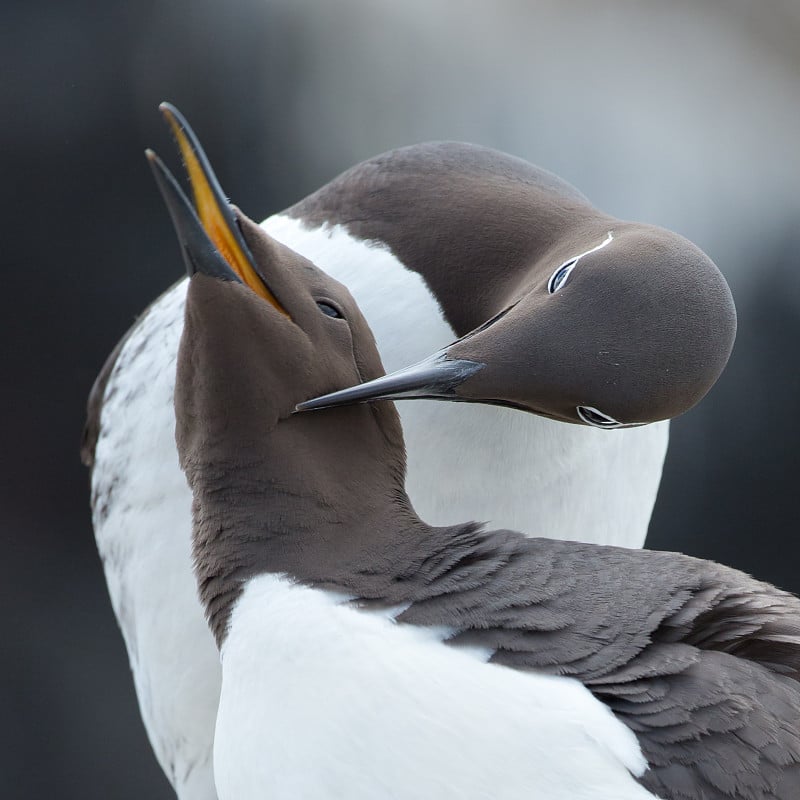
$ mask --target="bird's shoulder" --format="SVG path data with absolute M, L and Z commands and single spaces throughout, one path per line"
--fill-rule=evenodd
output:
M 491 653 L 490 662 L 513 668 L 576 677 L 636 734 L 650 768 L 641 781 L 650 790 L 665 798 L 787 798 L 800 796 L 800 599 L 734 569 L 680 554 L 524 538 L 507 531 L 483 532 L 466 525 L 447 551 L 434 549 L 420 564 L 426 583 L 396 621 L 404 624 L 444 626 L 451 631 L 448 645 L 476 647 Z
M 468 636 L 494 637 L 495 660 L 513 665 L 552 668 L 554 672 L 579 676 L 585 681 L 598 678 L 631 661 L 652 643 L 681 643 L 699 650 L 715 650 L 758 663 L 770 671 L 800 681 L 800 598 L 729 567 L 681 554 L 527 537 L 511 531 L 484 531 L 472 524 L 446 535 L 447 545 L 431 543 L 420 561 L 418 594 L 400 620 L 414 624 L 448 625 Z

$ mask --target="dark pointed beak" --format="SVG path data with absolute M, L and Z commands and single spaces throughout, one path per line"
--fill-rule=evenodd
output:
M 242 282 L 209 238 L 194 210 L 172 174 L 154 152 L 148 148 L 145 152 L 160 190 L 168 209 L 179 240 L 186 270 L 190 277 L 196 273 L 204 274 L 224 280 Z
M 245 284 L 285 316 L 290 316 L 270 290 L 256 270 L 253 257 L 239 228 L 234 211 L 228 202 L 198 139 L 180 112 L 169 103 L 162 103 L 159 107 L 170 127 L 180 150 L 191 184 L 194 201 L 194 209 L 170 172 L 151 150 L 146 153 L 173 220 L 181 244 L 188 275 L 200 272 L 225 280 L 236 280 Z
M 467 360 L 451 359 L 442 351 L 417 364 L 362 384 L 315 398 L 296 405 L 296 412 L 385 399 L 420 399 L 459 400 L 455 390 L 462 383 L 485 366 L 481 363 Z

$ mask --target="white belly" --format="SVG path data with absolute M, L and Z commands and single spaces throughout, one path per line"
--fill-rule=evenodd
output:
M 220 800 L 291 800 L 329 798 L 348 800 L 451 800 L 651 800 L 653 796 L 632 778 L 646 767 L 634 735 L 577 681 L 517 671 L 486 663 L 486 652 L 450 648 L 441 643 L 442 632 L 397 624 L 386 614 L 360 611 L 342 604 L 342 596 L 294 585 L 283 577 L 263 575 L 250 581 L 235 608 L 222 654 L 223 681 L 215 743 L 215 770 Z
M 220 677 L 218 657 L 198 600 L 190 563 L 191 496 L 178 464 L 174 438 L 173 389 L 186 286 L 184 280 L 155 305 L 126 342 L 106 391 L 93 475 L 94 527 L 112 601 L 127 646 L 143 720 L 159 761 L 182 800 L 208 800 L 215 796 L 211 776 L 211 753 Z M 556 423 L 505 409 L 423 401 L 399 402 L 409 457 L 408 492 L 422 518 L 433 525 L 474 520 L 557 538 L 642 546 L 657 489 L 667 440 L 667 423 L 622 431 L 601 431 Z M 385 367 L 390 371 L 421 359 L 455 338 L 420 277 L 404 269 L 388 251 L 353 241 L 344 231 L 305 231 L 297 221 L 275 216 L 265 223 L 266 229 L 348 285 L 375 333 Z

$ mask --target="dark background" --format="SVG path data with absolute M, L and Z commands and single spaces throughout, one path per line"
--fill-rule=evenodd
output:
M 178 162 L 156 107 L 163 98 L 176 102 L 198 131 L 227 191 L 249 215 L 258 219 L 287 206 L 357 161 L 395 146 L 439 137 L 475 141 L 512 152 L 563 175 L 609 213 L 671 227 L 698 243 L 725 272 L 738 303 L 740 328 L 733 359 L 718 385 L 698 408 L 676 421 L 649 544 L 718 559 L 797 592 L 800 555 L 795 517 L 799 409 L 797 343 L 800 339 L 800 17 L 797 1 L 730 0 L 679 2 L 520 2 L 326 0 L 179 2 L 96 2 L 3 3 L 0 23 L 2 243 L 0 247 L 3 459 L 0 488 L 2 618 L 0 796 L 19 798 L 168 798 L 171 793 L 152 756 L 137 711 L 122 640 L 110 609 L 90 525 L 86 474 L 77 459 L 85 397 L 105 357 L 142 308 L 182 273 L 172 229 L 141 152 L 152 145 L 174 165 Z

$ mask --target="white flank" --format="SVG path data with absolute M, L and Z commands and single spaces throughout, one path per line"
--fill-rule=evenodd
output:
M 93 474 L 95 532 L 113 605 L 126 642 L 144 723 L 159 761 L 182 800 L 210 800 L 215 797 L 211 774 L 211 753 L 220 677 L 218 658 L 197 597 L 190 556 L 191 496 L 179 467 L 174 440 L 173 395 L 177 350 L 182 328 L 186 281 L 182 281 L 152 306 L 126 342 L 107 387 Z M 399 403 L 408 452 L 408 492 L 421 517 L 434 525 L 474 519 L 536 535 L 639 547 L 643 543 L 660 478 L 667 441 L 667 423 L 611 432 L 566 425 L 507 409 L 416 400 Z M 390 371 L 416 362 L 452 341 L 454 335 L 421 277 L 407 269 L 384 247 L 355 240 L 342 228 L 309 230 L 297 221 L 278 215 L 263 223 L 269 233 L 304 255 L 349 287 L 375 333 L 385 368 Z M 266 666 L 261 678 L 270 680 Z
M 223 648 L 223 683 L 216 734 L 215 771 L 220 800 L 284 800 L 338 798 L 353 800 L 511 800 L 653 800 L 630 774 L 640 775 L 645 767 L 635 736 L 577 681 L 522 672 L 486 663 L 472 653 L 443 645 L 436 632 L 396 623 L 382 614 L 361 611 L 342 603 L 339 595 L 294 585 L 282 576 L 263 575 L 249 581 L 233 613 L 228 637 Z
M 183 281 L 164 295 L 143 317 L 124 346 L 107 386 L 93 473 L 93 503 L 95 535 L 105 571 L 110 597 L 126 643 L 143 721 L 159 763 L 182 800 L 213 800 L 215 796 L 212 768 L 213 735 L 221 677 L 218 651 L 203 616 L 191 564 L 191 492 L 179 467 L 174 435 L 173 389 L 187 283 Z

